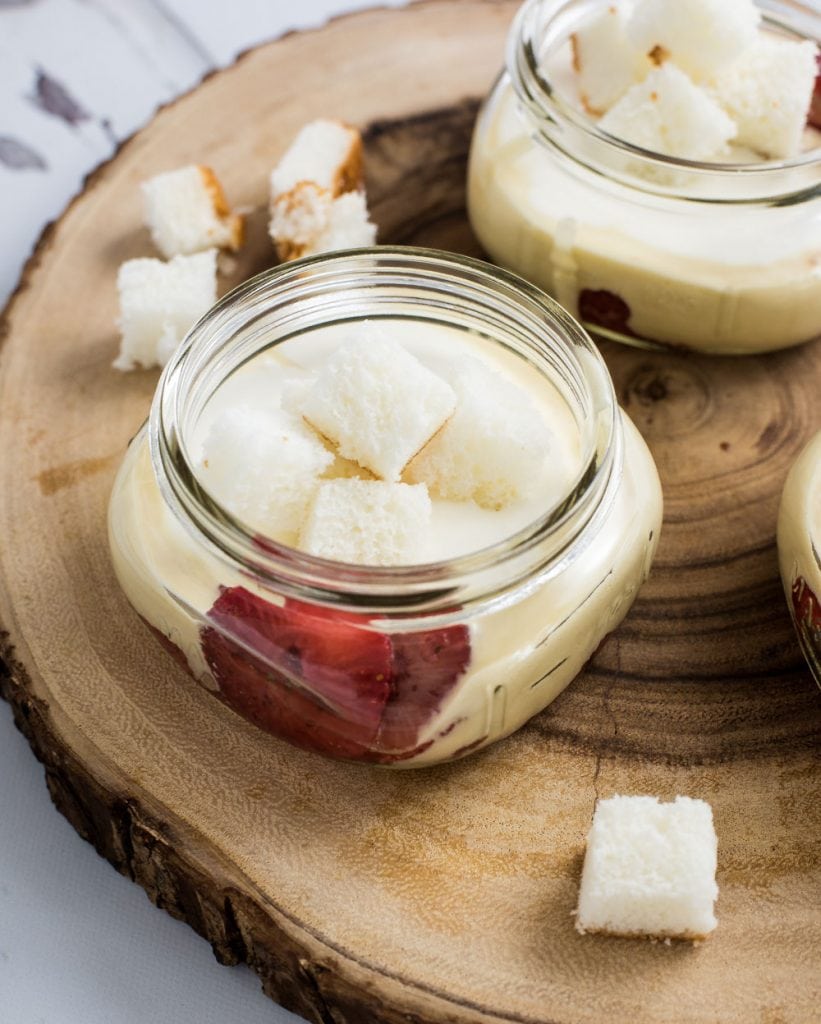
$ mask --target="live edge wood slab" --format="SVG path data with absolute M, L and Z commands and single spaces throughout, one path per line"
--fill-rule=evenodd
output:
M 815 758 L 821 727 L 821 702 L 793 637 L 778 579 L 774 535 L 777 500 L 788 467 L 804 441 L 820 426 L 821 344 L 767 357 L 729 360 L 604 347 L 622 403 L 646 437 L 659 464 L 666 495 L 666 519 L 654 572 L 627 620 L 565 694 L 519 733 L 482 754 L 436 770 L 397 772 L 326 762 L 258 733 L 196 686 L 150 636 L 116 586 L 108 558 L 105 518 L 109 487 L 128 440 L 146 416 L 157 374 L 116 374 L 115 273 L 120 261 L 152 251 L 140 221 L 138 183 L 150 175 L 195 160 L 213 164 L 234 203 L 254 209 L 248 243 L 225 287 L 273 261 L 265 233 L 266 174 L 299 125 L 317 115 L 341 116 L 365 128 L 370 197 L 382 240 L 477 251 L 465 220 L 463 179 L 472 118 L 499 65 L 514 3 L 434 0 L 404 10 L 361 13 L 257 49 L 160 114 L 89 180 L 83 193 L 44 237 L 5 316 L 0 364 L 0 603 L 4 694 L 44 768 L 52 799 L 85 839 L 156 902 L 209 939 L 220 962 L 249 962 L 272 997 L 312 1021 L 328 1024 L 478 1022 L 810 1022 L 818 1013 L 821 874 L 818 853 L 821 795 Z M 712 802 L 719 839 L 720 928 L 699 947 L 578 936 L 572 922 L 583 846 L 595 799 L 614 793 L 694 794 Z

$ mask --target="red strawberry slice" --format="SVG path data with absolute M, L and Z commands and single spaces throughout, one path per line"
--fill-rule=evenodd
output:
M 411 757 L 421 749 L 417 743 L 420 728 L 436 713 L 470 661 L 469 631 L 464 626 L 389 637 L 367 628 L 362 616 L 287 600 L 282 607 L 272 605 L 242 587 L 224 588 L 208 616 L 213 625 L 202 629 L 203 652 L 226 704 L 264 730 L 310 750 L 337 757 L 385 763 Z
M 385 751 L 412 751 L 421 729 L 439 710 L 443 702 L 467 668 L 470 661 L 470 636 L 467 627 L 459 625 L 442 629 L 392 635 L 394 673 L 392 694 L 385 708 L 379 735 L 379 747 Z
M 821 632 L 821 603 L 802 577 L 797 577 L 792 585 L 791 592 L 795 621 L 809 631 Z
M 816 57 L 817 68 L 819 73 L 816 78 L 814 91 L 811 102 L 808 118 L 808 125 L 821 130 L 821 50 Z
M 306 748 L 341 757 L 362 757 L 373 743 L 385 705 L 391 692 L 391 651 L 389 638 L 364 627 L 362 617 L 292 601 L 279 608 L 240 587 L 224 589 L 208 615 L 214 626 L 202 630 L 203 651 L 226 704 L 261 728 Z
M 638 337 L 629 325 L 631 310 L 628 304 L 618 295 L 607 290 L 598 290 L 584 289 L 579 293 L 578 300 L 579 316 L 583 322 L 632 337 Z

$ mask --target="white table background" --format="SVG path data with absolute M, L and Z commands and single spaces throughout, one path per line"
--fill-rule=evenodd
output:
M 317 26 L 330 16 L 375 4 L 376 0 L 0 0 L 0 226 L 4 235 L 0 261 L 0 306 L 6 301 L 43 226 L 57 216 L 94 166 L 111 154 L 117 142 L 148 121 L 157 106 L 193 86 L 211 67 L 228 65 L 239 51 L 291 29 Z M 41 767 L 14 726 L 10 708 L 0 700 L 0 1024 L 285 1024 L 299 1019 L 265 999 L 255 976 L 246 968 L 218 966 L 208 944 L 187 927 L 151 905 L 139 887 L 115 873 L 51 806 Z M 402 0 L 381 0 L 383 7 Z

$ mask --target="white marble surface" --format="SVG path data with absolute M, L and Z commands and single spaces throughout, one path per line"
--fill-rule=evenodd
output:
M 267 1000 L 250 970 L 218 966 L 208 945 L 186 926 L 151 906 L 141 889 L 115 873 L 51 806 L 41 768 L 14 727 L 10 708 L 0 701 L 0 1024 L 281 1024 L 298 1019 Z M 318 25 L 330 16 L 373 5 L 373 0 L 121 0 L 0 0 L 0 219 L 5 237 L 0 263 L 0 305 L 10 295 L 25 260 L 45 223 L 57 216 L 86 174 L 124 138 L 148 120 L 157 106 L 194 85 L 210 67 L 227 65 L 239 51 L 290 29 Z

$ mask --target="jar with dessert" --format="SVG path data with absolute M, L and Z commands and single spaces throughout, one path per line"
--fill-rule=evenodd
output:
M 807 443 L 792 467 L 785 483 L 779 513 L 777 539 L 781 575 L 786 597 L 802 649 L 817 683 L 821 688 L 821 431 Z
M 816 4 L 770 0 L 757 6 L 752 0 L 527 0 L 514 21 L 508 41 L 506 66 L 479 115 L 472 144 L 468 188 L 469 214 L 477 237 L 493 260 L 543 287 L 588 328 L 605 337 L 636 345 L 673 347 L 722 354 L 756 353 L 799 344 L 821 336 L 821 17 Z
M 304 748 L 339 758 L 396 766 L 421 766 L 462 756 L 512 732 L 556 697 L 625 615 L 649 570 L 661 524 L 661 489 L 653 460 L 638 432 L 617 405 L 608 371 L 589 337 L 558 305 L 526 281 L 476 260 L 428 250 L 381 247 L 305 258 L 254 278 L 224 298 L 195 326 L 162 375 L 147 425 L 131 444 L 113 487 L 109 516 L 110 547 L 117 576 L 134 609 L 199 682 L 250 723 Z

